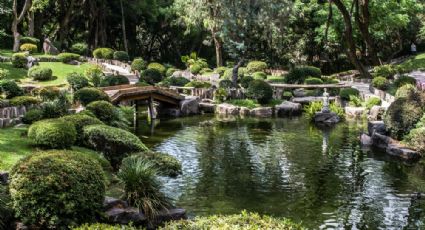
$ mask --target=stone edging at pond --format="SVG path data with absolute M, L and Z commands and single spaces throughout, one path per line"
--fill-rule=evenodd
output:
M 226 103 L 220 104 L 216 106 L 215 113 L 222 115 L 232 115 L 247 116 L 260 117 L 265 118 L 275 116 L 282 117 L 287 116 L 300 115 L 302 112 L 302 104 L 285 101 L 279 105 L 272 107 L 261 107 L 250 109 L 246 107 L 241 107 Z

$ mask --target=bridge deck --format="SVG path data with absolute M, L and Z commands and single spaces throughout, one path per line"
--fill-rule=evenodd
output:
M 120 101 L 137 100 L 145 100 L 151 98 L 162 101 L 174 104 L 179 104 L 177 103 L 185 98 L 174 91 L 164 88 L 152 86 L 147 86 L 125 85 L 116 86 L 106 87 L 101 88 L 110 98 L 112 103 L 119 103 Z

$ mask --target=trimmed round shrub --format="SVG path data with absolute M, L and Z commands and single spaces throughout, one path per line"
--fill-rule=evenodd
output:
M 97 101 L 109 101 L 109 96 L 103 91 L 99 89 L 95 88 L 85 87 L 87 88 L 83 88 L 75 92 L 74 97 L 74 101 L 78 101 L 84 106 L 85 106 L 92 102 Z
M 38 49 L 37 45 L 28 43 L 25 43 L 20 46 L 20 51 L 24 52 L 28 52 L 32 54 L 35 53 L 37 53 Z
M 51 69 L 49 68 L 39 66 L 35 66 L 31 68 L 30 68 L 28 72 L 28 77 L 34 79 L 32 80 L 41 81 L 47 81 L 52 79 L 53 75 L 53 73 Z
M 10 104 L 13 106 L 25 106 L 36 105 L 41 103 L 41 100 L 35 97 L 29 96 L 18 96 L 16 97 L 15 97 L 10 100 Z
M 291 84 L 302 84 L 305 80 L 306 78 L 310 77 L 321 78 L 322 73 L 320 69 L 316 67 L 312 66 L 300 66 L 294 68 L 288 72 L 289 73 L 285 75 L 285 82 Z
M 117 119 L 117 111 L 114 105 L 106 101 L 95 101 L 93 102 L 92 102 L 86 106 L 86 109 L 91 112 L 99 119 L 104 122 L 108 124 Z
M 422 153 L 425 153 L 425 127 L 420 127 L 410 131 L 410 133 L 406 136 L 404 141 L 410 146 L 419 151 Z
M 116 60 L 124 62 L 128 62 L 129 60 L 129 56 L 127 52 L 123 51 L 115 51 L 113 54 L 113 59 Z
M 10 73 L 8 70 L 0 68 L 0 80 L 4 79 L 8 77 Z
M 130 132 L 125 130 L 105 125 L 93 125 L 84 127 L 84 137 L 87 145 L 95 150 L 104 154 L 105 158 L 109 160 L 112 166 L 117 169 L 121 162 L 129 153 L 140 152 L 147 152 L 148 150 L 146 146 L 141 142 L 139 138 Z
M 218 68 L 214 69 L 214 73 L 219 74 L 221 78 L 223 76 L 225 72 L 228 68 L 226 67 L 221 66 L 223 67 L 216 67 Z
M 247 67 L 247 71 L 250 73 L 261 72 L 265 72 L 265 71 L 268 67 L 267 63 L 260 61 L 252 61 L 248 63 Z
M 171 222 L 168 223 L 163 227 L 158 228 L 161 230 L 191 229 L 215 229 L 238 230 L 271 229 L 294 230 L 300 230 L 304 229 L 301 225 L 293 223 L 291 220 L 287 219 L 276 218 L 267 216 L 262 216 L 258 214 L 254 213 L 249 213 L 244 210 L 241 214 L 227 215 L 215 215 L 207 217 L 198 217 L 192 220 L 183 220 Z
M 79 54 L 71 53 L 59 53 L 61 54 L 57 54 L 59 55 L 57 56 L 60 61 L 64 63 L 69 63 L 73 61 L 78 61 L 80 59 L 80 55 Z
M 260 104 L 266 104 L 272 99 L 273 95 L 273 90 L 271 86 L 266 82 L 262 80 L 253 80 L 249 85 L 249 86 L 246 93 L 247 96 L 252 99 L 256 99 Z
M 26 68 L 27 66 L 28 61 L 27 58 L 28 57 L 27 54 L 23 53 L 16 53 L 12 55 L 12 60 L 11 58 L 12 64 L 15 68 Z
M 100 223 L 97 223 L 93 224 L 85 224 L 79 227 L 74 228 L 71 230 L 139 230 L 139 229 L 130 225 L 112 225 Z
M 106 59 L 108 60 L 113 59 L 114 50 L 109 48 L 98 48 L 93 51 L 93 56 L 98 59 Z
M 36 45 L 40 43 L 40 40 L 36 38 L 32 37 L 21 37 L 20 39 L 20 43 L 23 44 L 27 43 Z
M 388 130 L 393 138 L 400 140 L 404 135 L 408 134 L 410 130 L 414 128 L 416 124 L 421 118 L 423 114 L 422 108 L 418 102 L 411 100 L 407 98 L 398 98 L 391 104 L 386 113 L 384 117 L 384 122 Z
M 187 87 L 202 88 L 210 88 L 211 86 L 212 85 L 208 82 L 200 81 L 192 81 L 188 83 L 184 86 Z
M 153 85 L 160 82 L 162 79 L 162 74 L 156 69 L 149 69 L 149 68 L 141 72 L 140 81 L 145 82 L 151 85 Z
M 31 141 L 36 145 L 44 148 L 55 149 L 64 149 L 69 148 L 75 143 L 77 134 L 74 125 L 68 122 L 66 122 L 56 119 L 51 120 L 45 120 L 39 121 L 31 125 L 28 131 L 28 136 Z
M 386 78 L 382 77 L 375 77 L 372 81 L 372 83 L 373 87 L 377 88 L 381 90 L 387 90 L 390 84 L 390 83 Z
M 54 86 L 50 86 L 48 87 L 44 87 L 38 90 L 37 90 L 36 94 L 40 96 L 44 101 L 53 100 L 57 99 L 60 95 L 60 88 Z
M 189 80 L 183 77 L 169 77 L 160 82 L 160 85 L 165 87 L 174 86 L 183 86 L 190 82 Z
M 130 82 L 128 78 L 124 76 L 120 75 L 114 75 L 110 76 L 107 76 L 102 79 L 100 83 L 100 87 L 104 87 L 120 85 L 130 84 Z
M 408 84 L 412 85 L 416 85 L 416 79 L 412 77 L 404 75 L 402 76 L 401 76 L 394 81 L 394 85 L 398 88 L 399 88 L 403 86 Z
M 232 88 L 233 84 L 234 83 L 230 80 L 224 79 L 219 82 L 219 87 L 222 88 L 227 89 Z
M 22 122 L 25 124 L 31 124 L 37 121 L 39 121 L 43 119 L 43 111 L 41 109 L 33 108 L 35 109 L 30 109 L 30 110 L 26 112 L 22 119 Z
M 248 88 L 250 83 L 254 80 L 254 78 L 250 76 L 244 76 L 244 77 L 240 79 L 240 83 L 242 87 L 246 89 L 247 88 Z
M 367 109 L 371 109 L 374 106 L 380 106 L 382 102 L 380 98 L 376 97 L 373 97 L 369 98 L 366 102 L 366 107 Z
M 102 209 L 105 193 L 105 177 L 104 172 L 98 161 L 89 157 L 82 153 L 70 151 L 59 151 L 38 152 L 30 155 L 19 161 L 12 169 L 10 175 L 11 180 L 10 189 L 13 205 L 16 215 L 24 224 L 33 226 L 39 229 L 60 229 L 66 226 L 70 226 L 78 225 L 83 223 L 95 221 Z
M 20 87 L 18 85 L 15 81 L 7 80 L 1 80 L 0 83 L 0 94 L 2 91 L 5 95 L 7 99 L 9 99 L 14 97 L 23 95 L 24 93 L 23 89 Z
M 304 83 L 308 85 L 318 85 L 323 84 L 323 80 L 319 78 L 314 77 L 310 77 L 306 79 L 305 79 Z
M 178 71 L 178 69 L 174 68 L 168 68 L 166 72 L 166 77 L 170 77 L 173 76 L 174 72 Z
M 201 69 L 202 71 L 202 66 L 198 64 L 194 63 L 196 64 L 194 64 L 190 66 L 190 71 L 191 73 L 196 75 L 196 74 L 200 73 Z
M 60 118 L 62 120 L 66 122 L 68 122 L 74 125 L 76 130 L 77 134 L 76 144 L 81 146 L 84 145 L 84 133 L 83 131 L 84 127 L 91 125 L 98 125 L 105 124 L 97 118 L 84 114 L 77 113 L 79 114 L 74 114 L 65 116 Z
M 162 76 L 165 76 L 166 70 L 165 66 L 159 63 L 153 62 L 154 63 L 150 63 L 147 67 L 147 69 L 154 69 L 158 71 Z
M 75 91 L 89 86 L 89 82 L 87 78 L 83 75 L 79 73 L 74 72 L 67 75 L 67 81 L 72 89 Z
M 265 80 L 267 78 L 267 74 L 263 72 L 256 72 L 252 74 L 253 78 L 256 80 Z
M 71 52 L 81 55 L 86 55 L 88 52 L 88 45 L 85 43 L 76 43 L 72 45 L 70 49 L 71 51 Z
M 146 69 L 147 65 L 145 61 L 143 59 L 139 58 L 135 59 L 134 59 L 131 65 L 132 72 L 133 71 L 137 71 L 141 72 L 141 71 Z
M 359 91 L 357 89 L 351 88 L 343 88 L 345 89 L 341 89 L 340 92 L 339 97 L 340 95 L 341 99 L 349 101 L 350 100 L 350 96 L 354 96 L 358 97 L 359 95 Z

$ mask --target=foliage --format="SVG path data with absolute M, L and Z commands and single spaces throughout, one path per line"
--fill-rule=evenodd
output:
M 43 119 L 43 111 L 41 109 L 35 108 L 34 109 L 30 109 L 30 110 L 26 112 L 22 119 L 22 122 L 25 124 L 32 124 L 37 121 L 39 121 Z
M 22 37 L 21 36 L 20 41 L 22 44 L 26 44 L 27 43 L 36 45 L 40 43 L 40 40 L 34 37 Z
M 0 68 L 0 80 L 7 78 L 10 74 L 10 73 L 11 72 L 6 69 L 4 69 Z
M 66 226 L 71 226 L 90 221 L 94 221 L 101 211 L 105 193 L 105 178 L 103 170 L 97 161 L 78 152 L 64 151 L 50 151 L 35 153 L 23 159 L 14 166 L 11 172 L 10 192 L 12 197 L 13 205 L 17 216 L 25 224 L 47 229 L 54 228 L 66 229 Z
M 37 45 L 28 43 L 25 43 L 20 46 L 20 51 L 25 52 L 29 52 L 31 54 L 35 53 L 39 50 L 38 49 Z
M 415 86 L 410 84 L 406 84 L 398 89 L 396 92 L 395 97 L 398 98 L 408 98 L 414 100 L 419 101 L 421 100 L 420 97 L 421 97 L 419 92 Z
M 306 78 L 311 77 L 320 78 L 322 74 L 320 69 L 316 67 L 310 66 L 299 66 L 290 70 L 285 76 L 285 82 L 289 84 L 302 84 L 305 80 Z
M 392 65 L 380 65 L 382 66 L 378 66 L 374 67 L 373 72 L 375 76 L 379 76 L 383 77 L 387 79 L 393 78 L 394 75 L 397 74 L 397 69 Z
M 81 89 L 89 86 L 89 82 L 88 80 L 83 74 L 77 73 L 73 72 L 75 73 L 72 73 L 68 74 L 66 79 L 73 91 L 77 91 Z
M 403 86 L 408 84 L 412 85 L 416 85 L 416 79 L 412 77 L 404 75 L 403 75 L 399 77 L 394 81 L 394 83 L 395 87 L 399 88 Z
M 224 79 L 219 82 L 219 87 L 222 88 L 227 89 L 232 88 L 233 84 L 231 80 Z
M 126 62 L 128 62 L 130 58 L 129 57 L 128 53 L 124 51 L 115 51 L 113 54 L 113 59 L 116 60 Z
M 173 230 L 178 229 L 185 230 L 196 229 L 227 230 L 246 230 L 269 229 L 294 230 L 300 230 L 304 229 L 301 225 L 293 223 L 291 220 L 285 219 L 276 218 L 267 216 L 262 216 L 258 214 L 254 213 L 249 213 L 243 210 L 241 214 L 227 215 L 228 216 L 221 215 L 217 215 L 206 217 L 198 217 L 193 220 L 183 220 L 179 221 L 171 222 L 160 228 L 160 230 Z
M 341 89 L 340 92 L 339 97 L 340 95 L 341 99 L 349 101 L 350 100 L 350 96 L 357 96 L 358 98 L 359 94 L 359 91 L 357 89 L 351 88 L 343 88 L 345 89 Z
M 80 42 L 78 43 L 76 43 L 72 45 L 70 49 L 71 51 L 71 52 L 81 55 L 86 55 L 88 52 L 88 45 L 86 43 Z
M 361 107 L 362 105 L 362 101 L 358 96 L 350 95 L 349 104 L 350 106 L 355 107 Z
M 226 70 L 228 70 L 228 68 L 226 67 L 216 67 L 218 68 L 214 69 L 214 73 L 221 75 L 219 76 L 221 77 L 223 76 Z
M 425 153 L 425 127 L 418 127 L 420 128 L 412 129 L 407 136 L 405 136 L 404 140 L 408 145 L 421 152 L 421 153 Z
M 139 230 L 131 225 L 111 225 L 100 223 L 96 223 L 94 224 L 85 224 L 78 227 L 73 228 L 72 230 Z
M 187 79 L 183 77 L 168 77 L 161 82 L 161 86 L 167 86 L 165 87 L 174 86 L 183 86 L 189 83 L 190 81 Z
M 98 48 L 93 51 L 93 57 L 97 58 L 98 59 L 105 59 L 109 60 L 113 59 L 114 50 L 113 50 L 109 48 Z
M 164 176 L 175 177 L 182 173 L 182 166 L 181 164 L 175 157 L 168 154 L 157 152 L 147 151 L 149 152 L 142 153 L 138 156 L 153 164 L 153 166 L 157 169 L 157 173 L 160 175 Z
M 104 74 L 100 66 L 94 66 L 87 69 L 86 68 L 85 75 L 86 77 L 89 81 L 94 87 L 99 87 L 101 82 L 104 77 Z
M 104 154 L 105 158 L 109 160 L 112 166 L 117 169 L 122 160 L 127 154 L 137 152 L 147 152 L 148 150 L 146 146 L 141 142 L 139 138 L 130 132 L 121 129 L 108 126 L 104 125 L 92 125 L 84 127 L 84 137 L 87 145 L 91 148 Z
M 84 106 L 85 106 L 92 102 L 97 101 L 109 101 L 109 97 L 106 93 L 101 90 L 96 88 L 86 87 L 87 88 L 83 88 L 75 92 L 74 97 L 74 101 L 78 101 Z
M 4 93 L 7 99 L 13 98 L 14 97 L 23 95 L 24 93 L 23 89 L 21 87 L 20 88 L 16 82 L 9 80 L 1 80 L 0 83 L 0 92 Z
M 16 68 L 24 68 L 26 67 L 28 62 L 27 57 L 28 57 L 27 54 L 23 53 L 16 53 L 12 55 L 12 65 Z
M 211 86 L 212 85 L 208 82 L 198 81 L 194 80 L 196 81 L 192 81 L 186 84 L 185 87 L 203 88 L 210 88 Z
M 275 83 L 285 83 L 285 78 L 282 76 L 268 76 L 267 79 L 268 82 Z
M 65 116 L 60 118 L 60 120 L 71 124 L 75 127 L 77 136 L 76 137 L 76 141 L 75 143 L 80 146 L 84 146 L 84 127 L 91 125 L 101 125 L 104 123 L 98 119 L 99 118 L 88 116 L 90 115 L 81 114 L 77 113 L 79 114 L 74 114 Z
M 365 103 L 366 108 L 370 110 L 373 106 L 380 106 L 382 102 L 380 98 L 376 97 L 372 97 L 368 99 Z
M 321 101 L 314 101 L 316 102 L 312 102 L 306 106 L 304 108 L 305 115 L 308 120 L 313 121 L 316 114 L 317 113 L 321 111 L 322 111 L 323 106 L 323 102 Z M 344 118 L 345 114 L 345 113 L 344 109 L 340 106 L 335 104 L 336 103 L 331 103 L 329 107 L 330 111 L 336 114 L 342 119 Z
M 240 83 L 242 87 L 246 89 L 247 88 L 248 88 L 250 83 L 254 80 L 254 78 L 250 76 L 244 76 L 244 77 L 240 79 Z
M 108 124 L 111 124 L 117 117 L 117 111 L 114 105 L 113 106 L 110 102 L 104 101 L 95 101 L 93 102 L 92 102 L 86 106 L 86 109 L 91 112 L 98 118 L 102 121 Z
M 41 106 L 43 113 L 43 118 L 57 118 L 66 115 L 68 112 L 69 106 L 70 108 L 69 102 L 64 94 L 61 93 L 59 97 L 56 99 L 52 101 L 47 101 L 42 103 Z
M 318 85 L 323 84 L 323 80 L 319 78 L 313 77 L 307 77 L 309 78 L 305 79 L 304 83 L 308 85 Z
M 411 99 L 411 98 L 402 97 L 396 99 L 390 106 L 387 111 L 384 117 L 384 122 L 388 131 L 389 131 L 392 137 L 397 139 L 401 139 L 404 135 L 408 134 L 410 130 L 414 128 L 416 124 L 421 118 L 423 114 L 422 108 L 418 102 Z
M 110 76 L 107 76 L 102 79 L 100 83 L 100 87 L 104 87 L 120 85 L 130 84 L 130 82 L 128 78 L 124 76 L 120 75 L 114 75 Z
M 137 71 L 141 72 L 141 71 L 146 69 L 147 65 L 145 61 L 143 59 L 139 58 L 135 59 L 134 59 L 131 65 L 132 72 L 133 71 Z
M 214 99 L 215 101 L 220 103 L 225 101 L 228 96 L 228 93 L 226 89 L 222 88 L 218 88 L 214 93 Z
M 254 72 L 252 75 L 252 77 L 256 80 L 265 80 L 267 78 L 267 74 L 263 72 Z
M 245 107 L 251 109 L 257 108 L 261 106 L 262 105 L 259 105 L 257 101 L 250 99 L 234 99 L 226 102 L 227 103 L 240 107 Z
M 53 100 L 58 99 L 61 93 L 60 88 L 52 86 L 48 87 L 44 87 L 37 90 L 36 93 L 43 101 Z
M 71 53 L 62 53 L 58 54 L 58 57 L 60 61 L 66 64 L 71 62 L 74 61 L 78 61 L 80 59 L 80 55 L 79 54 Z
M 19 96 L 12 98 L 10 101 L 10 105 L 15 106 L 27 106 L 36 105 L 41 103 L 41 100 L 35 97 L 29 96 Z
M 140 80 L 141 81 L 145 82 L 151 85 L 153 85 L 160 82 L 162 80 L 162 76 L 161 72 L 156 69 L 150 69 L 148 68 L 141 73 Z
M 199 74 L 204 75 L 211 73 L 213 73 L 213 70 L 209 68 L 202 68 L 202 69 L 199 73 Z
M 123 161 L 120 169 L 117 175 L 124 187 L 125 195 L 126 200 L 131 204 L 142 210 L 149 220 L 153 220 L 161 210 L 169 208 L 171 205 L 168 199 L 160 190 L 162 186 L 157 177 L 157 171 L 154 165 L 148 161 L 136 155 L 125 158 Z
M 255 99 L 261 104 L 266 104 L 272 99 L 273 95 L 273 90 L 271 86 L 266 82 L 262 80 L 253 80 L 249 85 L 249 86 L 246 93 L 247 97 L 254 99 Z
M 74 125 L 68 122 L 63 121 L 56 119 L 52 120 L 47 120 L 39 121 L 31 125 L 28 131 L 28 138 L 32 140 L 35 145 L 45 148 L 56 149 L 62 149 L 69 148 L 75 143 L 77 134 Z
M 265 71 L 268 67 L 267 63 L 266 63 L 262 61 L 252 61 L 248 63 L 247 67 L 247 71 L 250 73 L 261 72 L 265 72 Z
M 290 100 L 293 96 L 293 95 L 292 91 L 284 91 L 282 97 L 282 98 L 286 100 Z
M 178 69 L 174 68 L 168 68 L 166 72 L 166 77 L 168 78 L 172 76 L 173 76 L 174 72 L 178 71 Z
M 158 71 L 161 75 L 161 76 L 165 76 L 166 70 L 165 66 L 159 63 L 155 62 L 151 63 L 147 66 L 147 69 L 154 69 Z
M 191 73 L 197 75 L 195 74 L 199 74 L 202 69 L 202 66 L 198 64 L 194 64 L 190 66 L 190 71 Z
M 379 77 L 375 77 L 372 81 L 372 83 L 373 87 L 377 88 L 381 90 L 387 90 L 389 88 L 390 82 L 386 79 L 388 78 L 377 76 Z
M 33 80 L 40 81 L 46 81 L 51 80 L 53 76 L 51 75 L 53 74 L 51 69 L 39 66 L 35 66 L 31 68 L 30 68 L 28 72 L 28 77 L 33 78 Z

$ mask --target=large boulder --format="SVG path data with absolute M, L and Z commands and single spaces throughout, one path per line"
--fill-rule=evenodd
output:
M 59 51 L 47 37 L 44 41 L 43 45 L 43 49 L 45 54 L 58 55 L 59 53 Z
M 368 135 L 363 133 L 362 135 L 361 133 L 360 139 L 361 145 L 364 146 L 370 146 L 374 143 L 372 143 L 372 138 Z
M 364 113 L 366 109 L 367 108 L 361 107 L 346 107 L 345 109 L 345 113 L 348 117 L 355 118 L 360 118 Z
M 151 227 L 155 228 L 159 226 L 164 223 L 172 221 L 176 221 L 180 220 L 187 219 L 186 212 L 186 210 L 184 209 L 178 208 L 174 208 L 172 209 L 164 210 L 160 211 L 153 222 Z
M 219 104 L 217 107 L 217 113 L 223 115 L 238 115 L 239 113 L 239 107 L 230 104 L 224 103 L 223 104 Z
M 200 113 L 199 106 L 200 101 L 199 97 L 195 97 L 189 96 L 191 97 L 186 97 L 180 104 L 180 110 L 182 115 L 196 115 Z
M 127 202 L 116 198 L 110 197 L 105 197 L 105 199 L 103 203 L 104 210 L 108 210 L 116 208 L 119 208 L 124 209 L 129 207 L 128 203 Z
M 340 118 L 337 114 L 332 112 L 328 113 L 327 113 L 320 112 L 316 113 L 314 118 L 314 122 L 319 124 L 332 125 L 340 122 L 341 119 Z
M 368 120 L 373 121 L 375 121 L 382 120 L 385 113 L 385 107 L 375 105 L 371 108 L 368 116 Z
M 252 109 L 250 113 L 251 113 L 251 116 L 259 117 L 264 118 L 272 117 L 273 113 L 273 111 L 271 107 L 260 107 L 258 108 Z
M 251 110 L 249 108 L 245 107 L 240 107 L 240 111 L 239 112 L 240 116 L 250 116 L 251 114 Z
M 381 134 L 377 132 L 374 132 L 372 136 L 371 135 L 372 141 L 373 146 L 374 146 L 381 149 L 387 149 L 387 147 L 391 144 L 395 144 L 396 142 L 396 141 L 389 137 Z
M 386 149 L 386 152 L 390 155 L 394 156 L 407 160 L 418 160 L 421 156 L 418 152 L 414 150 L 403 146 L 399 144 L 389 144 Z
M 130 208 L 132 207 L 128 208 L 113 208 L 105 212 L 105 215 L 109 223 L 118 224 L 124 224 L 126 225 L 132 223 L 136 225 L 141 225 L 145 224 L 147 220 L 146 216 L 142 213 L 136 208 Z
M 276 106 L 276 112 L 277 116 L 282 117 L 287 116 L 300 115 L 302 112 L 302 105 L 299 103 L 295 103 L 287 101 L 283 102 L 280 105 Z
M 368 124 L 368 132 L 369 136 L 373 136 L 374 133 L 379 133 L 377 134 L 385 135 L 387 134 L 386 127 L 383 121 L 369 121 Z

